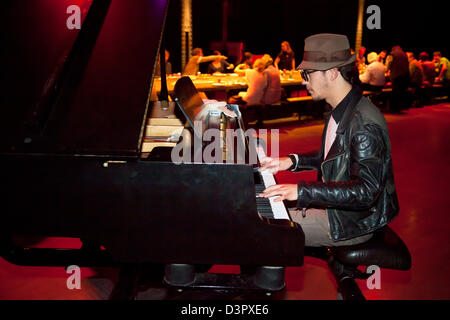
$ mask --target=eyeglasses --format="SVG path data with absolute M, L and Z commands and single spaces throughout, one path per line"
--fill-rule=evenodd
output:
M 309 80 L 309 74 L 313 73 L 317 71 L 320 71 L 318 70 L 300 70 L 300 72 L 302 79 L 308 82 Z

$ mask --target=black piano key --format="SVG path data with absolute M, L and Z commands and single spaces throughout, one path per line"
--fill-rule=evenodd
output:
M 270 203 L 269 199 L 265 198 L 261 198 L 257 196 L 265 190 L 265 186 L 262 184 L 255 184 L 255 192 L 256 200 L 257 210 L 261 217 L 268 218 L 274 218 L 274 216 Z

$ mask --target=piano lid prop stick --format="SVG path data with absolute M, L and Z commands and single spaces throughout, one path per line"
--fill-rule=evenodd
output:
M 164 41 L 164 37 L 161 41 L 160 50 L 160 55 L 159 53 L 160 59 L 160 66 L 161 86 L 161 90 L 159 98 L 160 98 L 161 102 L 161 106 L 163 110 L 168 110 L 169 106 L 168 99 L 168 91 L 167 86 L 166 71 L 165 54 Z

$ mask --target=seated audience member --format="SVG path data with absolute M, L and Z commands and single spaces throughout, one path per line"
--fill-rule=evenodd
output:
M 386 77 L 386 82 L 391 81 L 390 76 L 390 67 L 392 63 L 393 59 L 393 57 L 390 53 L 389 55 L 387 55 L 385 63 Z
M 417 60 L 412 52 L 407 52 L 408 60 L 409 64 L 410 84 L 410 86 L 415 87 L 421 87 L 423 80 L 423 70 L 421 65 L 419 61 Z
M 275 66 L 278 70 L 287 71 L 295 70 L 295 55 L 288 41 L 283 41 L 281 44 L 281 50 L 277 57 L 276 58 L 274 64 Z
M 364 54 L 365 56 L 366 48 L 363 46 L 361 46 L 358 51 L 358 53 L 356 57 L 356 65 L 359 71 L 359 73 L 363 73 L 365 69 L 366 65 L 366 60 Z
M 171 62 L 168 61 L 170 56 L 169 50 L 165 49 L 165 70 L 166 74 L 172 74 L 172 67 Z M 157 62 L 157 63 L 155 71 L 155 75 L 159 76 L 161 75 L 160 56 L 158 53 Z
M 187 63 L 183 72 L 183 75 L 196 75 L 199 71 L 199 65 L 200 63 L 209 62 L 218 59 L 222 60 L 226 60 L 227 56 L 217 55 L 204 56 L 201 48 L 194 48 L 192 51 L 192 56 Z
M 424 79 L 423 84 L 426 86 L 431 86 L 434 82 L 436 76 L 435 73 L 435 66 L 434 62 L 429 60 L 429 55 L 427 52 L 423 52 L 419 54 L 419 59 L 422 66 Z
M 378 55 L 378 61 L 384 65 L 386 65 L 387 50 L 382 50 Z
M 281 99 L 281 92 L 282 94 L 280 74 L 279 71 L 275 68 L 273 64 L 273 60 L 270 55 L 266 54 L 262 58 L 265 64 L 265 68 L 263 74 L 266 80 L 266 86 L 262 100 L 262 104 L 271 104 L 279 102 Z
M 450 81 L 450 70 L 449 61 L 446 57 L 442 57 L 441 51 L 437 51 L 433 53 L 433 59 L 435 64 L 436 72 L 436 76 L 435 83 L 440 83 L 445 85 L 449 85 Z
M 365 69 L 364 73 L 359 76 L 360 80 L 362 84 L 361 86 L 363 90 L 374 91 L 381 91 L 385 83 L 385 67 L 382 63 L 378 61 L 378 55 L 374 52 L 370 52 L 367 57 L 367 60 L 369 64 Z
M 249 52 L 245 52 L 244 55 L 244 59 L 238 64 L 234 70 L 234 72 L 240 75 L 240 76 L 244 76 L 245 75 L 245 71 L 246 69 L 250 69 L 252 68 L 252 64 L 253 54 Z
M 247 69 L 245 73 L 246 81 L 248 86 L 247 91 L 239 92 L 240 93 L 229 98 L 229 103 L 234 104 L 246 105 L 249 106 L 254 105 L 258 105 L 262 104 L 265 89 L 267 84 L 266 79 L 263 74 L 263 70 L 265 69 L 266 63 L 262 58 L 255 60 L 252 69 Z
M 217 72 L 222 73 L 228 72 L 234 68 L 234 65 L 220 58 L 222 56 L 220 52 L 219 51 L 215 51 L 213 52 L 218 58 L 209 63 L 207 73 L 212 74 Z

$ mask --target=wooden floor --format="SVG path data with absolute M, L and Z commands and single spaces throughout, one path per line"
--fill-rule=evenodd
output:
M 450 274 L 447 269 L 450 262 L 450 217 L 449 213 L 450 159 L 449 139 L 450 135 L 450 102 L 436 105 L 411 109 L 402 114 L 386 114 L 391 138 L 394 169 L 400 204 L 400 213 L 391 226 L 409 247 L 412 257 L 412 268 L 408 271 L 381 270 L 381 289 L 368 290 L 364 281 L 357 281 L 367 299 L 426 299 L 450 299 Z M 0 300 L 29 299 L 100 300 L 107 299 L 118 278 L 118 270 L 111 268 L 81 268 L 81 289 L 68 290 L 66 283 L 69 276 L 64 268 L 48 267 L 24 267 L 11 264 L 0 258 Z M 337 296 L 334 281 L 324 262 L 306 257 L 304 267 L 288 267 L 286 271 L 286 290 L 275 298 L 290 300 L 305 299 L 334 300 Z M 307 151 L 319 147 L 323 123 L 300 124 L 296 121 L 282 124 L 272 125 L 280 128 L 280 154 Z M 139 293 L 138 299 L 165 299 L 167 292 L 164 288 L 147 289 Z M 277 175 L 278 183 L 294 182 L 298 179 L 314 179 L 314 174 L 297 174 L 284 172 Z M 78 240 L 45 239 L 39 245 L 47 246 L 64 244 L 70 247 L 79 245 Z M 234 266 L 215 266 L 214 271 L 233 272 L 238 268 Z

